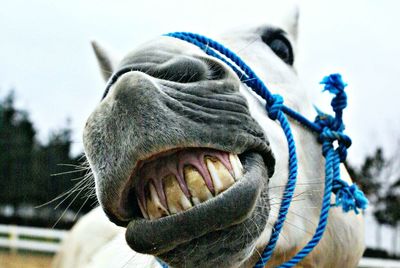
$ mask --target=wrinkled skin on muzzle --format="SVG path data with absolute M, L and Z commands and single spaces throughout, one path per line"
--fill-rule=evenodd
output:
M 87 121 L 84 136 L 85 151 L 95 175 L 97 193 L 100 203 L 112 222 L 127 227 L 126 238 L 130 247 L 137 252 L 155 255 L 173 266 L 202 267 L 226 267 L 242 262 L 254 251 L 255 244 L 263 229 L 268 218 L 269 207 L 267 190 L 269 177 L 273 174 L 275 162 L 266 136 L 263 130 L 250 114 L 247 102 L 239 90 L 241 83 L 237 77 L 227 66 L 185 43 L 166 37 L 154 44 L 150 43 L 130 54 L 120 63 L 120 67 L 130 66 L 132 71 L 123 74 L 112 86 L 109 92 Z M 152 220 L 147 219 L 141 215 L 135 191 L 137 177 L 133 175 L 145 159 L 156 159 L 162 153 L 190 149 L 191 148 L 207 148 L 238 155 L 243 165 L 243 175 L 229 189 L 205 202 L 195 205 L 186 211 Z

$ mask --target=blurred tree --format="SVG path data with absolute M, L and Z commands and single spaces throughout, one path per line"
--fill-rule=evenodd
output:
M 400 180 L 398 167 L 399 162 L 399 158 L 395 155 L 389 158 L 385 158 L 382 148 L 377 148 L 372 155 L 366 157 L 360 168 L 356 168 L 347 163 L 346 166 L 351 176 L 354 180 L 362 189 L 369 199 L 373 209 L 373 214 L 379 225 L 376 230 L 377 247 L 381 247 L 382 238 L 381 233 L 381 225 L 387 225 L 392 227 L 396 234 L 392 238 L 392 246 L 394 251 L 397 249 L 398 229 L 400 222 Z M 392 179 L 397 178 L 397 180 Z
M 70 155 L 72 140 L 69 124 L 58 130 L 52 132 L 47 143 L 43 144 L 36 140 L 34 127 L 29 118 L 28 113 L 15 107 L 15 94 L 12 90 L 0 103 L 0 205 L 10 205 L 16 210 L 22 205 L 36 206 L 45 203 L 62 194 L 71 190 L 71 195 L 63 195 L 68 199 L 60 204 L 60 208 L 86 212 L 92 208 L 93 199 L 88 203 L 85 195 L 90 188 L 88 184 L 74 179 L 85 176 L 86 169 L 81 168 L 84 161 L 82 156 L 75 158 Z M 48 205 L 56 208 L 57 202 Z M 77 182 L 81 186 L 73 188 Z M 84 186 L 88 189 L 80 191 Z M 54 219 L 49 219 L 54 225 Z M 51 174 L 58 174 L 56 177 Z
M 377 148 L 372 156 L 367 156 L 364 160 L 360 168 L 355 167 L 346 162 L 346 166 L 352 179 L 357 183 L 372 203 L 375 203 L 379 198 L 382 186 L 382 182 L 386 180 L 382 177 L 384 170 L 387 165 L 387 161 L 384 157 L 382 148 Z
M 398 232 L 398 228 L 400 221 L 400 176 L 395 182 L 390 185 L 386 194 L 381 197 L 379 201 L 375 210 L 374 215 L 378 222 L 381 224 L 389 225 L 393 228 L 395 235 L 392 236 L 392 248 L 396 253 L 397 247 Z
M 86 171 L 83 167 L 84 158 L 81 156 L 74 158 L 70 156 L 71 146 L 71 130 L 68 125 L 57 131 L 52 132 L 50 136 L 49 141 L 46 145 L 40 145 L 39 150 L 36 151 L 36 155 L 34 163 L 35 176 L 37 181 L 36 184 L 40 186 L 41 190 L 35 201 L 39 204 L 47 203 L 51 200 L 56 199 L 48 205 L 55 208 L 60 208 L 64 210 L 70 209 L 76 212 L 87 212 L 92 209 L 93 199 L 89 202 L 85 202 L 87 194 L 91 189 L 86 184 L 81 181 L 85 176 Z
M 14 106 L 15 95 L 12 90 L 1 103 L 1 111 L 0 146 L 0 194 L 2 201 L 12 205 L 16 208 L 18 204 L 28 202 L 26 193 L 30 191 L 30 181 L 32 177 L 32 154 L 35 144 L 35 131 L 26 112 L 17 110 Z

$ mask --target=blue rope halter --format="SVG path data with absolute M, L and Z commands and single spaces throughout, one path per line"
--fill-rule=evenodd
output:
M 340 163 L 346 159 L 347 149 L 351 144 L 351 139 L 343 132 L 345 128 L 342 119 L 343 110 L 347 105 L 347 97 L 344 90 L 347 85 L 343 81 L 340 74 L 334 74 L 324 77 L 321 83 L 325 85 L 324 90 L 336 95 L 330 103 L 335 113 L 334 117 L 317 110 L 318 115 L 313 123 L 300 114 L 283 104 L 283 98 L 279 95 L 273 95 L 248 65 L 243 62 L 236 54 L 217 42 L 201 35 L 185 32 L 176 32 L 165 35 L 186 41 L 198 47 L 208 54 L 225 62 L 237 74 L 241 81 L 251 88 L 266 101 L 266 109 L 271 120 L 278 120 L 287 139 L 289 151 L 289 175 L 283 196 L 278 217 L 273 229 L 269 242 L 259 260 L 254 267 L 259 268 L 264 267 L 271 256 L 276 245 L 292 200 L 297 178 L 297 160 L 295 143 L 287 115 L 294 119 L 319 135 L 318 139 L 322 146 L 322 153 L 325 158 L 325 186 L 319 222 L 312 239 L 290 260 L 280 265 L 279 267 L 291 267 L 295 265 L 311 252 L 321 239 L 327 224 L 329 210 L 331 206 L 330 199 L 332 192 L 337 196 L 334 206 L 342 206 L 344 213 L 352 210 L 358 215 L 360 209 L 366 209 L 368 201 L 361 190 L 354 184 L 350 185 L 340 178 Z M 159 262 L 164 267 L 168 267 L 164 262 Z M 332 143 L 337 142 L 336 149 Z

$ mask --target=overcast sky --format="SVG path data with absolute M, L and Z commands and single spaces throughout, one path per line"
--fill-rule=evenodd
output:
M 167 32 L 183 30 L 197 31 L 203 33 L 221 31 L 254 21 L 269 21 L 271 15 L 284 14 L 282 5 L 279 9 L 270 7 L 265 0 L 261 1 L 204 0 L 200 1 L 125 1 L 71 0 L 65 1 L 39 0 L 33 1 L 14 0 L 2 2 L 0 13 L 0 96 L 4 96 L 12 87 L 16 89 L 18 106 L 29 111 L 42 140 L 46 139 L 50 131 L 65 125 L 66 119 L 71 117 L 74 134 L 74 152 L 82 150 L 81 135 L 84 122 L 99 100 L 104 88 L 89 42 L 94 38 L 104 42 L 122 54 L 150 38 Z M 316 105 L 326 108 L 329 99 L 316 97 L 321 93 L 318 84 L 323 75 L 340 71 L 348 82 L 349 107 L 346 111 L 347 127 L 355 143 L 349 153 L 350 160 L 357 162 L 368 152 L 383 144 L 389 150 L 400 135 L 399 84 L 400 37 L 398 33 L 400 1 L 392 0 L 366 0 L 350 1 L 303 1 L 300 13 L 300 33 L 297 63 L 301 79 L 315 98 Z

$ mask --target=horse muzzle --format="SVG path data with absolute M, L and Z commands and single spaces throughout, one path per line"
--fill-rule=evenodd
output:
M 236 234 L 245 232 L 247 221 L 254 221 L 258 205 L 263 208 L 262 214 L 268 217 L 267 206 L 261 203 L 261 195 L 265 197 L 269 177 L 273 174 L 274 158 L 263 130 L 251 116 L 244 98 L 238 91 L 240 82 L 231 72 L 213 70 L 218 76 L 199 75 L 199 70 L 210 68 L 209 58 L 205 64 L 203 57 L 193 60 L 194 67 L 186 63 L 187 69 L 175 69 L 175 73 L 196 70 L 197 76 L 186 74 L 184 81 L 176 81 L 175 76 L 162 75 L 162 67 L 174 73 L 174 66 L 182 66 L 178 60 L 187 60 L 187 56 L 173 60 L 167 59 L 162 63 L 154 63 L 159 72 L 153 72 L 132 61 L 132 70 L 121 75 L 111 87 L 110 91 L 89 118 L 84 131 L 84 141 L 85 151 L 96 179 L 96 188 L 99 201 L 110 220 L 119 225 L 127 227 L 126 236 L 127 242 L 135 251 L 160 256 L 169 252 L 182 250 L 182 246 L 192 242 L 201 243 L 203 237 L 211 235 L 222 237 L 232 235 L 223 230 L 238 228 Z M 247 240 L 254 240 L 255 235 Z

